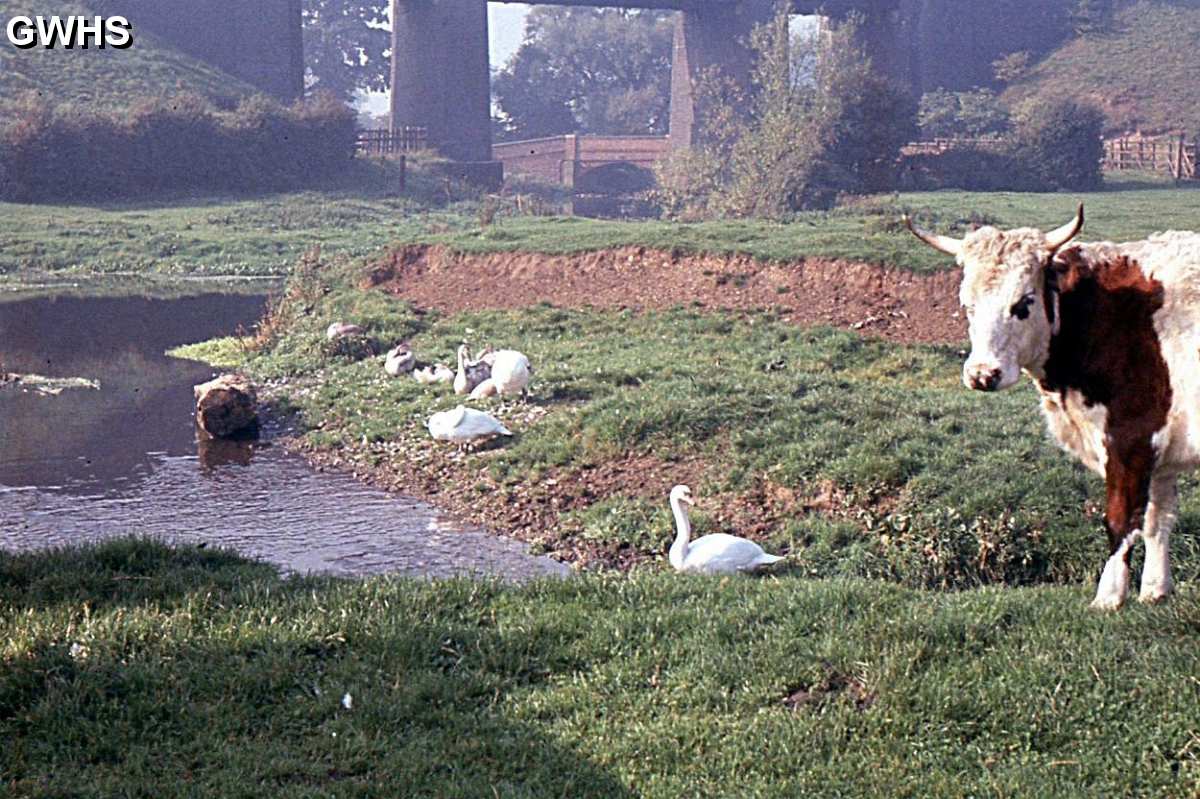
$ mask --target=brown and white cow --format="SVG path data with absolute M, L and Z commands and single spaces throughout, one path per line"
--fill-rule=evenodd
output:
M 1177 515 L 1177 476 L 1200 464 L 1200 233 L 1165 232 L 1137 242 L 1067 245 L 1083 227 L 1083 205 L 1069 224 L 1048 233 L 1026 227 L 1007 231 L 985 226 L 960 239 L 932 234 L 906 224 L 925 243 L 956 258 L 964 272 L 959 297 L 968 314 L 971 352 L 963 368 L 963 383 L 976 390 L 995 391 L 1015 385 L 1022 371 L 1034 380 L 1050 432 L 1059 444 L 1105 479 L 1110 556 L 1104 566 L 1092 607 L 1115 610 L 1123 604 L 1129 587 L 1131 546 L 1141 537 L 1147 548 L 1139 598 L 1142 602 L 1161 602 L 1172 590 L 1168 538 Z

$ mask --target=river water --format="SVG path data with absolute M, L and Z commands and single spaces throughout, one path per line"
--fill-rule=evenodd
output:
M 347 475 L 317 472 L 273 442 L 286 431 L 268 422 L 257 441 L 198 442 L 194 427 L 192 386 L 214 376 L 208 365 L 164 356 L 165 349 L 250 327 L 262 311 L 263 297 L 217 294 L 169 300 L 139 298 L 39 299 L 0 302 L 0 368 L 11 372 L 96 379 L 100 389 L 68 389 L 56 396 L 0 388 L 0 549 L 25 550 L 128 534 L 147 535 L 177 542 L 218 545 L 270 561 L 286 571 L 354 575 L 389 572 L 437 577 L 459 574 L 493 575 L 514 579 L 567 572 L 562 563 L 528 555 L 523 544 L 455 524 L 430 505 L 366 486 Z

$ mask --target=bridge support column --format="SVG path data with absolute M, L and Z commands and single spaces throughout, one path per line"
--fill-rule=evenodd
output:
M 705 113 L 704 98 L 698 94 L 699 83 L 716 70 L 739 85 L 748 87 L 754 60 L 748 39 L 754 26 L 772 18 L 773 0 L 736 0 L 732 2 L 701 4 L 696 9 L 679 12 L 676 23 L 672 67 L 670 126 L 671 149 L 686 149 L 701 137 Z
M 392 0 L 392 58 L 391 125 L 393 130 L 405 126 L 426 127 L 428 144 L 444 156 L 457 161 L 491 162 L 490 78 L 488 56 L 487 0 Z

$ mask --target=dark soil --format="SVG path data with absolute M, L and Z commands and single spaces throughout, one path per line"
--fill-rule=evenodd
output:
M 561 307 L 591 307 L 611 309 L 657 309 L 691 305 L 718 310 L 774 310 L 785 320 L 804 326 L 827 324 L 902 343 L 960 342 L 966 338 L 966 324 L 958 310 L 957 292 L 961 276 L 958 270 L 926 275 L 858 263 L 825 259 L 801 259 L 788 264 L 763 263 L 743 255 L 682 255 L 642 248 L 627 248 L 563 256 L 532 253 L 460 254 L 441 247 L 413 245 L 394 250 L 369 270 L 367 283 L 426 308 L 452 312 L 500 308 L 522 308 L 545 301 Z

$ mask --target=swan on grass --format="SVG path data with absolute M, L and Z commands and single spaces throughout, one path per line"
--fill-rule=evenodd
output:
M 502 435 L 511 436 L 512 432 L 494 417 L 487 413 L 459 405 L 454 409 L 433 414 L 427 421 L 427 427 L 433 439 L 465 445 Z
M 691 524 L 685 505 L 694 504 L 690 488 L 685 485 L 676 485 L 670 493 L 670 503 L 677 529 L 677 536 L 669 551 L 669 562 L 677 571 L 707 574 L 726 574 L 738 572 L 754 572 L 780 561 L 784 557 L 766 554 L 759 545 L 747 539 L 722 533 L 707 535 L 690 542 Z
M 458 368 L 453 383 L 455 393 L 461 395 L 468 394 L 481 383 L 490 377 L 491 367 L 484 358 L 471 361 L 467 345 L 463 344 L 458 348 L 457 355 Z
M 491 355 L 491 370 L 490 379 L 494 384 L 495 392 L 501 395 L 516 394 L 524 392 L 529 383 L 532 370 L 528 358 L 522 353 L 515 350 L 506 349 L 497 351 Z
M 455 377 L 455 372 L 443 364 L 440 363 L 424 367 L 415 368 L 412 373 L 413 378 L 419 383 L 427 385 L 438 383 L 451 383 Z
M 405 345 L 400 345 L 389 351 L 385 357 L 385 370 L 388 375 L 395 376 L 413 372 L 416 366 L 416 357 Z

